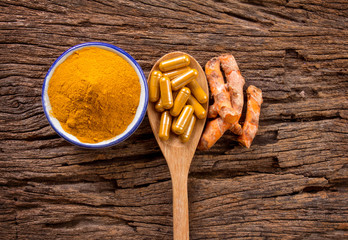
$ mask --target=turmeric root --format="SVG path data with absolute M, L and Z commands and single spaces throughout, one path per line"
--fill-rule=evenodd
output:
M 236 123 L 230 129 L 234 134 L 241 135 L 242 131 L 242 128 L 238 122 L 242 114 L 244 97 L 243 94 L 243 88 L 245 81 L 241 74 L 237 63 L 235 59 L 231 54 L 225 54 L 219 57 L 221 64 L 221 66 L 226 76 L 227 88 L 230 94 L 232 108 L 236 111 L 238 115 Z
M 211 92 L 214 98 L 216 108 L 218 113 L 223 120 L 228 123 L 233 124 L 238 121 L 238 113 L 232 108 L 230 96 L 225 87 L 224 80 L 220 68 L 220 60 L 215 57 L 210 60 L 206 63 L 205 69 Z
M 218 112 L 217 109 L 216 104 L 213 104 L 209 106 L 208 111 L 208 116 L 206 117 L 211 118 L 216 118 L 218 116 Z
M 234 124 L 233 123 L 229 129 L 231 132 L 237 135 L 241 135 L 242 133 L 242 126 L 238 123 Z
M 243 92 L 243 87 L 245 83 L 245 81 L 240 72 L 237 63 L 235 59 L 232 55 L 227 55 L 227 54 L 219 57 L 221 64 L 221 66 L 224 72 L 226 77 L 227 87 L 230 94 L 232 108 L 237 111 L 238 115 L 238 121 L 241 116 L 243 107 L 243 99 L 244 101 Z
M 198 146 L 199 150 L 206 150 L 213 146 L 216 142 L 228 129 L 238 136 L 239 143 L 249 148 L 257 132 L 260 112 L 260 108 L 262 103 L 262 91 L 254 86 L 249 86 L 247 90 L 247 95 L 248 99 L 247 104 L 247 110 L 245 122 L 242 128 L 238 122 L 242 114 L 243 104 L 244 99 L 243 94 L 243 88 L 245 81 L 240 72 L 237 63 L 232 55 L 228 54 L 224 54 L 217 58 L 211 59 L 206 65 L 206 72 L 211 90 L 215 101 L 213 105 L 209 106 L 208 114 L 208 118 L 217 118 L 207 123 L 207 124 Z M 229 122 L 223 117 L 225 113 L 221 113 L 222 106 L 226 106 L 225 101 L 227 101 L 226 92 L 228 90 L 231 106 L 230 112 L 233 112 L 233 122 Z M 221 71 L 220 70 L 220 64 L 225 74 L 227 83 L 225 87 Z M 219 97 L 216 96 L 220 93 Z
M 253 140 L 256 135 L 258 128 L 259 120 L 261 105 L 263 101 L 262 96 L 262 91 L 258 88 L 252 85 L 250 85 L 247 90 L 247 109 L 245 122 L 244 122 L 242 131 L 242 135 L 238 137 L 238 140 L 240 144 L 248 148 L 250 148 L 250 146 Z
M 237 122 L 235 124 L 231 124 L 231 125 L 228 129 L 233 132 L 233 133 L 237 135 L 241 135 L 242 133 L 242 129 L 241 125 Z M 216 107 L 216 105 L 212 104 L 214 105 L 210 105 L 208 111 L 208 118 L 216 118 L 218 114 Z
M 213 146 L 216 142 L 231 126 L 231 124 L 225 122 L 222 118 L 219 117 L 215 119 L 208 122 L 205 128 L 205 130 L 200 140 L 198 147 L 199 150 L 207 150 Z
M 241 143 L 240 144 L 248 148 L 250 148 L 252 142 L 257 133 L 260 113 L 261 105 L 263 101 L 262 96 L 262 91 L 253 85 L 252 85 L 247 88 L 247 109 L 246 118 L 242 129 L 239 124 L 232 124 L 226 123 L 223 119 L 219 117 L 207 123 L 206 127 L 198 145 L 198 149 L 202 150 L 206 150 L 212 147 L 221 136 L 229 129 L 238 135 L 240 135 L 237 140 Z
M 217 118 L 208 123 L 203 134 L 198 148 L 202 150 L 209 149 L 228 129 L 237 135 L 242 135 L 242 127 L 238 122 L 241 116 L 243 107 L 243 88 L 245 81 L 240 72 L 237 63 L 235 59 L 232 55 L 228 54 L 223 54 L 218 59 L 216 58 L 211 59 L 206 65 L 206 71 L 208 79 L 213 77 L 215 71 L 219 77 L 219 81 L 218 83 L 220 87 L 224 91 L 228 90 L 231 104 L 232 110 L 234 114 L 234 123 L 228 122 L 222 118 Z M 215 102 L 209 107 L 208 114 L 208 118 L 215 118 L 219 115 L 222 116 L 219 110 L 219 106 L 220 102 L 214 97 Z M 225 74 L 227 83 L 225 87 L 220 67 L 220 63 L 223 70 Z M 213 94 L 215 96 L 213 92 L 211 81 L 208 81 Z M 210 76 L 207 74 L 210 73 Z
M 231 124 L 227 123 L 220 117 L 217 118 L 208 122 L 205 128 L 205 130 L 202 136 L 198 145 L 198 149 L 201 150 L 206 150 L 210 149 L 227 130 L 231 130 L 233 132 L 237 132 L 239 136 L 240 135 L 242 134 L 242 129 L 240 125 L 241 124 Z

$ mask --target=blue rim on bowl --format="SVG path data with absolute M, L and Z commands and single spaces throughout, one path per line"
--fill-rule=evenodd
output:
M 111 44 L 99 42 L 88 42 L 86 43 L 78 44 L 65 51 L 62 55 L 57 58 L 48 71 L 45 77 L 42 89 L 42 103 L 45 115 L 52 128 L 56 131 L 57 134 L 69 142 L 76 145 L 80 147 L 89 148 L 103 148 L 112 146 L 117 144 L 123 141 L 133 134 L 140 125 L 144 118 L 146 113 L 148 102 L 148 90 L 147 81 L 145 77 L 144 73 L 140 66 L 133 57 L 130 56 L 127 52 L 120 48 Z M 100 47 L 107 50 L 114 52 L 120 56 L 130 64 L 135 70 L 139 78 L 140 83 L 141 87 L 141 93 L 138 106 L 135 117 L 132 122 L 125 131 L 121 134 L 109 140 L 104 141 L 99 143 L 85 143 L 81 142 L 74 136 L 64 131 L 60 125 L 59 121 L 49 114 L 49 110 L 50 106 L 49 99 L 47 93 L 48 83 L 56 67 L 75 51 L 82 48 L 91 46 Z

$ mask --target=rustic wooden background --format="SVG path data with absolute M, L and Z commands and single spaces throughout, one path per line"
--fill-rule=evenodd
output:
M 348 4 L 346 0 L 267 0 L 165 1 L 53 0 L 49 1 L 1 0 L 0 5 L 0 225 L 0 239 L 172 239 L 172 209 L 171 182 L 166 163 L 156 143 L 147 118 L 135 134 L 122 144 L 103 150 L 86 150 L 71 145 L 58 136 L 47 123 L 41 104 L 41 88 L 46 72 L 57 57 L 71 46 L 88 41 L 100 41 L 114 44 L 126 50 L 141 64 L 146 76 L 157 59 L 166 53 L 178 50 L 190 53 L 204 66 L 207 60 L 222 53 L 230 52 L 234 54 L 248 85 L 253 84 L 263 89 L 264 95 L 259 132 L 250 150 L 243 148 L 234 142 L 232 135 L 227 134 L 209 151 L 196 153 L 189 177 L 190 239 L 348 239 L 348 49 Z

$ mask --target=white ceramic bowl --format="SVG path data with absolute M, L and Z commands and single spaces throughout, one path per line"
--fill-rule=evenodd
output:
M 141 123 L 146 113 L 148 102 L 148 90 L 147 81 L 143 72 L 139 64 L 126 52 L 120 48 L 110 44 L 98 42 L 87 42 L 75 46 L 69 49 L 62 54 L 53 64 L 50 68 L 46 76 L 43 84 L 42 93 L 42 103 L 45 115 L 53 129 L 62 137 L 69 142 L 78 146 L 88 148 L 102 148 L 107 147 L 118 144 L 126 139 L 135 132 Z M 50 114 L 51 106 L 47 92 L 50 80 L 57 66 L 63 62 L 69 56 L 74 52 L 83 48 L 92 46 L 101 48 L 115 53 L 120 56 L 128 62 L 134 69 L 138 75 L 141 87 L 141 91 L 139 104 L 134 118 L 132 122 L 122 134 L 116 136 L 111 139 L 107 140 L 97 143 L 84 143 L 79 140 L 74 136 L 66 132 L 61 126 L 60 122 L 54 117 Z

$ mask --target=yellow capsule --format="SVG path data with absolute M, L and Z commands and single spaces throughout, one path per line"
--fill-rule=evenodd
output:
M 162 112 L 166 109 L 164 109 L 163 106 L 161 98 L 160 98 L 156 104 L 155 105 L 155 110 L 158 112 Z
M 188 121 L 188 125 L 185 130 L 183 134 L 180 135 L 180 138 L 181 142 L 185 143 L 189 140 L 194 128 L 194 126 L 196 122 L 196 118 L 193 114 L 189 122 Z
M 196 115 L 198 119 L 204 119 L 206 116 L 206 111 L 200 103 L 191 95 L 190 95 L 188 100 L 187 101 L 188 104 L 192 105 L 192 106 L 194 109 L 195 115 Z
M 170 133 L 170 129 L 172 120 L 172 116 L 169 113 L 169 111 L 166 111 L 162 113 L 161 118 L 159 132 L 159 138 L 163 141 L 165 141 L 169 139 Z
M 174 79 L 175 77 L 180 75 L 190 70 L 192 68 L 188 67 L 184 67 L 184 68 L 177 69 L 166 73 L 163 73 L 163 76 L 167 76 L 170 80 Z
M 172 121 L 171 131 L 172 130 L 175 134 L 174 130 L 174 127 L 176 123 L 177 119 L 178 118 L 174 118 Z
M 177 134 L 180 135 L 184 133 L 185 128 L 189 122 L 194 112 L 194 110 L 192 106 L 190 105 L 186 105 L 179 116 L 175 122 L 175 125 L 172 126 L 172 131 Z
M 201 87 L 196 79 L 193 79 L 187 86 L 189 87 L 191 91 L 193 96 L 198 100 L 198 102 L 202 103 L 202 104 L 207 102 L 208 98 L 206 93 L 205 92 Z
M 190 69 L 190 70 L 176 77 L 171 81 L 172 87 L 173 90 L 175 91 L 183 87 L 187 84 L 189 83 L 198 76 L 198 73 L 196 69 Z
M 167 60 L 160 62 L 159 67 L 160 70 L 164 72 L 167 72 L 172 70 L 177 69 L 188 66 L 190 63 L 190 59 L 187 55 L 184 55 L 177 57 Z
M 149 85 L 149 98 L 150 102 L 155 102 L 159 100 L 160 96 L 160 94 L 159 81 L 162 76 L 162 73 L 159 71 L 153 71 L 150 78 Z
M 171 85 L 170 81 L 168 77 L 162 77 L 160 80 L 160 89 L 162 104 L 164 109 L 170 109 L 173 105 L 173 97 L 172 92 Z
M 179 115 L 181 111 L 188 99 L 191 93 L 190 89 L 186 87 L 185 87 L 181 89 L 177 95 L 177 96 L 174 101 L 174 104 L 170 111 L 170 114 L 175 117 Z

